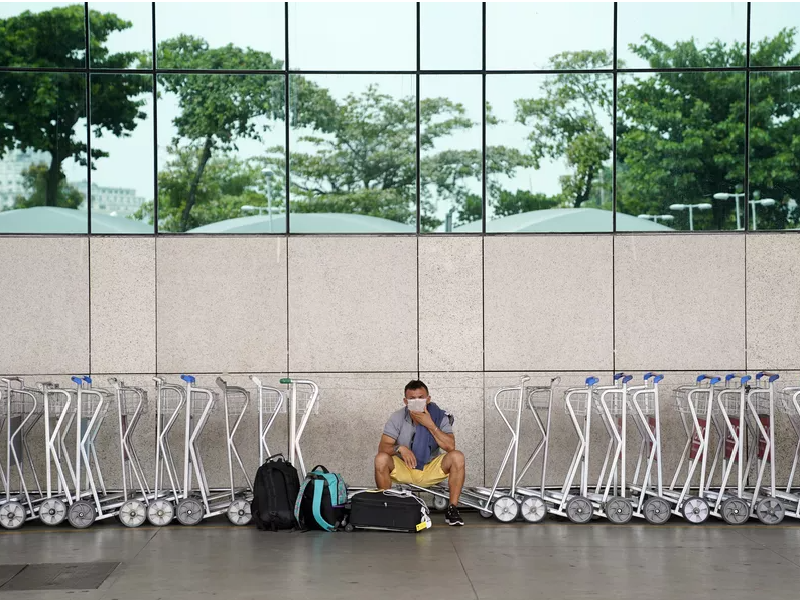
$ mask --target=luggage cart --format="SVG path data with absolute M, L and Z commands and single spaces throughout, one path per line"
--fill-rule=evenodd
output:
M 550 384 L 546 386 L 526 386 L 525 391 L 527 399 L 526 405 L 532 414 L 537 428 L 536 433 L 538 440 L 531 454 L 517 476 L 517 491 L 522 500 L 520 504 L 520 514 L 525 521 L 531 523 L 538 523 L 544 520 L 554 503 L 547 494 L 546 481 L 553 399 L 555 387 L 560 383 L 560 376 L 550 379 Z M 541 468 L 539 481 L 537 486 L 533 488 L 522 485 L 522 480 L 541 454 Z
M 535 516 L 541 511 L 541 502 L 532 491 L 523 496 L 516 483 L 522 478 L 518 473 L 518 459 L 521 417 L 526 401 L 526 394 L 537 395 L 545 388 L 526 386 L 530 378 L 526 375 L 521 377 L 519 386 L 501 388 L 493 395 L 493 403 L 504 424 L 509 429 L 510 439 L 503 459 L 491 487 L 481 486 L 463 489 L 459 504 L 477 510 L 482 517 L 489 518 L 493 517 L 502 522 L 513 522 L 521 513 L 521 504 L 529 497 L 534 498 L 526 506 L 523 516 L 528 520 L 535 519 L 539 521 L 545 516 Z M 402 484 L 398 489 L 433 495 L 434 507 L 438 510 L 443 510 L 449 502 L 449 487 L 441 483 L 427 488 L 411 484 Z M 500 482 L 510 462 L 511 466 L 511 488 L 500 488 Z M 526 469 L 533 463 L 539 453 L 535 451 Z
M 720 383 L 720 378 L 702 374 L 697 377 L 694 384 L 679 386 L 675 392 L 676 409 L 679 413 L 687 438 L 684 449 L 669 488 L 663 491 L 663 498 L 671 502 L 673 514 L 681 516 L 694 525 L 706 522 L 710 513 L 710 506 L 705 498 L 707 481 L 707 458 L 710 439 L 710 424 L 716 384 Z M 697 495 L 691 495 L 696 473 L 698 477 Z M 685 466 L 686 472 L 682 486 L 678 488 L 678 483 Z
M 591 430 L 591 414 L 593 410 L 593 388 L 600 382 L 597 377 L 591 376 L 585 379 L 585 386 L 569 388 L 565 391 L 565 410 L 578 438 L 575 451 L 560 492 L 550 492 L 549 495 L 552 499 L 553 507 L 550 512 L 559 516 L 566 517 L 576 523 L 587 523 L 594 515 L 595 506 L 588 498 L 589 435 Z
M 779 524 L 784 518 L 786 512 L 784 504 L 779 496 L 776 481 L 776 463 L 774 455 L 775 444 L 774 417 L 775 395 L 774 384 L 779 378 L 778 374 L 770 372 L 758 372 L 755 377 L 754 385 L 746 394 L 748 418 L 746 420 L 749 432 L 754 442 L 750 447 L 748 465 L 755 463 L 757 471 L 753 492 L 744 492 L 743 496 L 751 501 L 752 515 L 756 517 L 763 523 L 769 525 Z
M 224 412 L 230 488 L 212 492 L 209 485 L 199 445 L 199 440 L 215 407 L 220 406 L 219 395 L 209 389 L 198 387 L 193 376 L 183 374 L 181 378 L 185 383 L 186 408 L 185 413 L 184 478 L 182 498 L 177 506 L 176 516 L 181 525 L 194 526 L 203 520 L 225 513 L 234 525 L 245 525 L 251 521 L 250 503 L 252 490 L 235 443 L 235 435 L 250 402 L 250 393 L 243 388 L 228 385 L 223 379 L 217 378 L 216 382 L 223 393 L 222 408 Z M 245 488 L 235 488 L 233 461 L 235 456 L 247 483 Z
M 286 398 L 284 393 L 279 389 L 263 385 L 261 379 L 255 376 L 250 376 L 250 378 L 255 384 L 257 388 L 258 400 L 258 424 L 259 446 L 259 465 L 263 464 L 272 455 L 267 442 L 268 435 L 277 417 L 280 412 L 286 413 Z
M 218 377 L 216 381 L 223 394 L 223 404 L 225 415 L 226 441 L 230 492 L 229 503 L 226 509 L 226 513 L 230 522 L 235 525 L 248 525 L 252 518 L 250 504 L 253 497 L 253 489 L 249 479 L 249 475 L 244 466 L 235 443 L 235 435 L 245 415 L 250 402 L 250 393 L 243 388 L 228 385 L 222 378 Z M 243 476 L 245 487 L 235 487 L 234 463 L 234 457 Z
M 593 394 L 595 408 L 604 424 L 609 437 L 609 443 L 594 495 L 589 496 L 597 506 L 594 514 L 606 518 L 613 523 L 622 524 L 629 522 L 633 515 L 633 505 L 628 497 L 627 476 L 627 425 L 628 403 L 628 385 L 633 376 L 618 372 L 615 376 L 615 385 L 608 387 L 594 387 Z
M 289 427 L 289 462 L 294 465 L 296 460 L 301 480 L 306 477 L 306 471 L 303 460 L 300 442 L 311 414 L 319 414 L 319 388 L 317 384 L 311 381 L 288 378 L 281 378 L 280 383 L 289 386 L 288 397 Z M 298 425 L 298 417 L 300 417 L 300 421 Z
M 68 510 L 67 517 L 73 528 L 84 529 L 90 527 L 95 521 L 115 517 L 124 502 L 124 494 L 109 494 L 106 487 L 96 446 L 96 441 L 114 398 L 115 394 L 108 389 L 92 387 L 92 379 L 88 376 L 71 378 L 77 387 L 76 392 L 75 459 L 75 495 L 77 499 Z
M 555 387 L 560 381 L 558 377 L 551 379 L 548 386 L 527 386 L 530 376 L 521 376 L 519 386 L 498 389 L 494 396 L 494 406 L 510 434 L 509 444 L 496 474 L 492 487 L 478 487 L 462 492 L 461 504 L 478 510 L 485 519 L 494 516 L 499 522 L 512 522 L 520 516 L 529 523 L 540 523 L 546 516 L 554 502 L 546 489 L 546 471 L 548 456 L 553 394 Z M 531 411 L 538 429 L 539 439 L 528 459 L 519 471 L 518 466 L 521 431 L 521 415 L 526 408 Z M 541 453 L 542 465 L 540 487 L 530 489 L 520 483 Z M 500 488 L 500 482 L 510 462 L 511 466 L 511 488 Z M 447 501 L 448 497 L 446 488 L 437 496 Z M 428 491 L 437 495 L 434 488 Z M 544 423 L 541 417 L 540 412 L 544 414 Z
M 45 433 L 45 485 L 44 498 L 39 507 L 38 515 L 41 522 L 49 526 L 57 526 L 67 518 L 67 511 L 75 499 L 71 492 L 70 483 L 74 484 L 74 473 L 66 446 L 65 439 L 69 431 L 69 424 L 74 420 L 75 408 L 75 393 L 49 383 L 42 383 L 38 385 L 42 393 L 43 403 L 43 413 L 42 417 Z M 67 474 L 71 476 L 71 480 L 67 480 Z
M 643 386 L 628 386 L 628 409 L 641 439 L 637 461 L 630 489 L 633 502 L 633 516 L 645 519 L 648 523 L 659 525 L 667 522 L 672 515 L 670 503 L 663 496 L 663 472 L 662 467 L 659 384 L 665 377 L 661 374 L 648 372 L 643 377 Z
M 517 494 L 519 446 L 521 417 L 525 404 L 526 383 L 531 379 L 526 375 L 521 377 L 519 386 L 501 388 L 494 394 L 493 402 L 499 416 L 508 430 L 510 436 L 508 445 L 491 488 L 482 486 L 462 491 L 461 503 L 472 508 L 477 508 L 483 517 L 488 518 L 493 515 L 499 522 L 512 522 L 519 516 L 521 507 Z M 443 498 L 445 502 L 449 501 L 449 494 L 444 486 L 435 486 L 426 490 L 417 488 L 433 494 L 435 498 Z M 511 467 L 510 478 L 511 487 L 507 489 L 500 488 L 500 482 L 510 462 Z M 439 505 L 435 499 L 434 506 L 438 509 Z
M 194 376 L 183 374 L 181 378 L 185 384 L 185 396 L 186 400 L 184 428 L 183 481 L 181 498 L 176 507 L 176 517 L 181 524 L 189 526 L 197 524 L 212 513 L 210 501 L 218 499 L 211 496 L 201 455 L 198 445 L 199 439 L 218 400 L 218 396 L 212 390 L 195 386 L 196 380 Z M 195 478 L 197 482 L 197 492 L 193 487 Z M 213 513 L 220 515 L 223 511 Z
M 622 438 L 616 419 L 625 417 L 622 413 L 625 402 L 627 384 L 632 377 L 618 372 L 614 377 L 614 385 L 598 386 L 599 380 L 596 376 L 587 378 L 584 386 L 568 389 L 565 393 L 565 409 L 578 438 L 576 449 L 561 490 L 548 493 L 554 504 L 550 512 L 580 524 L 589 522 L 593 517 L 605 517 L 620 524 L 629 520 L 632 511 L 630 502 L 623 494 L 617 480 L 617 475 L 623 452 L 621 445 Z M 593 491 L 589 492 L 590 438 L 593 412 L 597 412 L 604 424 L 609 440 L 601 472 Z
M 30 464 L 38 492 L 31 493 L 28 488 L 25 476 L 24 461 L 19 452 L 25 452 L 25 433 L 30 431 L 31 423 L 35 423 L 41 417 L 41 393 L 36 390 L 25 388 L 23 380 L 16 378 L 2 378 L 1 382 L 5 385 L 5 390 L 0 396 L 2 403 L 0 407 L 0 420 L 5 426 L 6 436 L 6 468 L 2 471 L 5 496 L 0 504 L 0 526 L 6 529 L 17 529 L 23 526 L 24 522 L 37 518 L 39 505 L 42 500 L 41 489 L 31 461 Z M 18 489 L 12 492 L 12 475 L 16 471 L 18 478 Z M 26 457 L 31 458 L 29 452 Z
M 186 394 L 183 386 L 167 383 L 164 378 L 154 377 L 157 395 L 156 402 L 156 444 L 153 500 L 148 504 L 147 513 L 148 522 L 158 527 L 168 525 L 175 517 L 175 504 L 183 499 L 182 483 L 170 442 L 171 433 L 186 404 Z
M 0 431 L 6 430 L 6 445 L 8 448 L 11 427 L 7 397 L 10 393 L 0 387 Z M 5 474 L 10 468 L 10 454 L 7 448 L 6 455 L 6 461 L 5 465 L 0 460 L 0 485 L 2 485 L 3 498 L 0 500 L 0 504 L 10 500 L 10 485 Z M 4 384 L 7 389 L 11 386 L 9 378 L 0 379 L 0 383 Z M 12 379 L 16 381 L 17 377 Z
M 788 386 L 783 388 L 779 395 L 780 400 L 779 409 L 786 414 L 794 433 L 794 440 L 795 446 L 792 464 L 785 489 L 776 491 L 776 496 L 786 502 L 786 516 L 796 519 L 800 517 L 800 490 L 794 487 L 794 481 L 800 459 L 800 386 Z
M 725 387 L 718 391 L 712 413 L 712 419 L 715 423 L 719 438 L 713 464 L 716 465 L 718 457 L 722 457 L 722 477 L 718 490 L 707 489 L 703 498 L 712 503 L 710 514 L 730 524 L 742 524 L 750 518 L 752 511 L 751 503 L 745 497 L 745 487 L 746 479 L 744 471 L 745 455 L 745 431 L 741 429 L 746 417 L 746 395 L 751 377 L 746 375 L 738 378 L 739 382 L 736 386 L 737 375 L 728 373 L 725 377 Z M 737 465 L 735 484 L 729 485 L 734 465 Z M 713 467 L 708 476 L 709 481 L 713 478 Z
M 147 520 L 147 511 L 150 501 L 155 499 L 147 483 L 143 468 L 133 441 L 134 434 L 141 417 L 148 413 L 147 391 L 138 387 L 126 386 L 123 381 L 111 377 L 108 382 L 114 387 L 117 403 L 118 429 L 120 444 L 120 458 L 122 469 L 122 503 L 118 511 L 118 518 L 124 526 L 134 528 L 142 525 Z
M 59 525 L 66 517 L 68 503 L 72 502 L 69 486 L 61 468 L 61 456 L 63 448 L 61 429 L 71 410 L 72 396 L 51 383 L 39 383 L 36 388 L 26 387 L 21 378 L 4 378 L 6 390 L 3 396 L 2 414 L 11 416 L 5 421 L 8 426 L 7 433 L 8 486 L 4 497 L 0 502 L 0 525 L 6 528 L 15 529 L 22 526 L 24 522 L 39 518 L 44 524 Z M 44 419 L 47 479 L 46 490 L 42 489 L 26 437 L 38 421 Z M 15 469 L 19 480 L 19 493 L 12 496 L 12 475 Z M 29 489 L 25 474 L 25 467 L 29 468 L 35 491 Z M 55 464 L 58 479 L 54 490 L 51 472 Z M 51 435 L 51 418 L 56 420 Z

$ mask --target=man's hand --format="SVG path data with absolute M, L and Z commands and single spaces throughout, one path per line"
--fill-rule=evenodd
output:
M 416 457 L 412 451 L 407 447 L 403 446 L 398 446 L 398 453 L 401 457 L 404 462 L 410 469 L 414 469 L 416 467 L 417 463 Z
M 430 430 L 435 429 L 436 427 L 426 407 L 423 412 L 419 412 L 409 411 L 409 414 L 414 422 L 423 426 Z

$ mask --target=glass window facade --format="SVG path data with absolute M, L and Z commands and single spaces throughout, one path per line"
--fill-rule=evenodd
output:
M 0 11 L 0 234 L 291 234 L 318 233 L 425 234 L 607 232 L 771 231 L 800 229 L 800 3 L 333 3 L 143 3 L 5 2 Z

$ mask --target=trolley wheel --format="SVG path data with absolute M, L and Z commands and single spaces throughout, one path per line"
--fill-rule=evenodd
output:
M 708 503 L 705 499 L 698 497 L 689 497 L 684 503 L 682 507 L 682 514 L 686 520 L 693 524 L 700 524 L 704 522 L 708 519 L 710 511 Z
M 756 516 L 763 524 L 770 525 L 776 525 L 783 521 L 785 514 L 785 509 L 783 504 L 779 499 L 773 498 L 763 498 L 756 506 Z
M 119 519 L 122 524 L 127 527 L 133 528 L 141 526 L 145 521 L 147 517 L 147 508 L 144 503 L 138 500 L 130 500 L 121 505 L 118 515 Z
M 447 507 L 450 502 L 446 499 L 439 496 L 433 496 L 433 506 L 436 511 L 444 511 Z
M 633 510 L 631 502 L 626 498 L 615 496 L 608 500 L 605 505 L 605 512 L 609 521 L 616 524 L 624 524 L 629 522 L 633 515 Z
M 518 503 L 512 496 L 501 496 L 493 503 L 493 514 L 497 520 L 506 523 L 514 521 L 519 516 L 520 508 Z
M 168 525 L 173 519 L 175 515 L 175 510 L 171 502 L 163 499 L 158 499 L 149 504 L 147 511 L 147 519 L 151 525 L 160 527 Z
M 592 504 L 587 498 L 580 496 L 575 496 L 568 501 L 565 508 L 568 517 L 573 523 L 580 524 L 588 523 L 593 518 L 593 509 Z
M 39 518 L 42 523 L 49 526 L 56 526 L 61 524 L 67 516 L 67 508 L 65 503 L 61 500 L 57 498 L 48 498 L 41 503 L 39 511 Z
M 530 523 L 539 523 L 543 521 L 547 514 L 547 507 L 545 502 L 539 497 L 532 496 L 526 498 L 521 505 L 521 513 L 524 520 Z
M 345 527 L 345 532 L 351 533 L 355 530 L 354 526 L 350 523 L 348 523 Z
M 77 529 L 85 529 L 91 526 L 95 521 L 97 516 L 95 507 L 89 503 L 84 501 L 78 501 L 70 506 L 67 515 L 68 520 L 73 527 Z
M 671 517 L 671 508 L 669 503 L 661 497 L 650 497 L 643 503 L 643 513 L 646 520 L 649 524 L 660 525 L 666 523 Z
M 6 529 L 13 530 L 21 528 L 25 522 L 26 511 L 22 504 L 16 501 L 9 501 L 0 506 L 0 526 Z
M 233 524 L 239 526 L 243 526 L 251 523 L 252 517 L 250 503 L 242 499 L 238 499 L 231 503 L 226 512 L 229 520 Z
M 487 519 L 491 518 L 493 515 L 492 511 L 480 510 L 479 513 L 482 518 Z
M 750 515 L 749 507 L 745 501 L 735 497 L 731 497 L 722 502 L 720 509 L 721 515 L 723 519 L 727 524 L 738 525 L 745 523 L 749 519 Z
M 191 526 L 198 524 L 203 518 L 203 509 L 201 504 L 195 498 L 185 498 L 177 505 L 177 519 L 182 525 Z

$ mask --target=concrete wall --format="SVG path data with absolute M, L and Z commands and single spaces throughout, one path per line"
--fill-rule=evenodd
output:
M 320 463 L 343 473 L 352 485 L 370 485 L 372 460 L 385 418 L 401 403 L 403 384 L 420 375 L 437 401 L 455 413 L 458 444 L 468 458 L 468 483 L 491 482 L 507 444 L 506 428 L 491 404 L 494 392 L 526 373 L 541 385 L 560 375 L 553 413 L 548 482 L 562 481 L 576 440 L 564 411 L 563 391 L 593 373 L 607 380 L 614 371 L 662 371 L 667 375 L 662 390 L 665 468 L 674 467 L 685 440 L 671 397 L 672 388 L 701 372 L 782 370 L 782 383 L 797 384 L 800 361 L 800 267 L 800 235 L 786 234 L 544 235 L 473 237 L 98 237 L 0 237 L 0 372 L 69 385 L 69 375 L 91 372 L 101 384 L 112 374 L 149 390 L 150 413 L 141 423 L 137 441 L 146 466 L 153 464 L 154 373 L 175 381 L 185 371 L 197 375 L 199 384 L 214 387 L 216 375 L 255 391 L 249 375 L 256 374 L 275 386 L 283 374 L 314 379 L 321 386 L 320 412 L 310 419 L 304 444 L 307 467 Z M 222 413 L 215 413 L 202 441 L 213 484 L 226 482 Z M 241 428 L 240 446 L 248 471 L 255 471 L 258 453 L 254 402 Z M 119 453 L 113 430 L 115 416 L 102 436 L 108 484 L 119 482 Z M 779 416 L 780 471 L 785 473 L 794 448 L 787 420 Z M 285 450 L 287 426 L 281 418 L 270 440 L 271 448 Z M 533 432 L 536 424 L 526 415 L 524 431 Z M 523 443 L 524 456 L 534 448 L 530 436 Z

